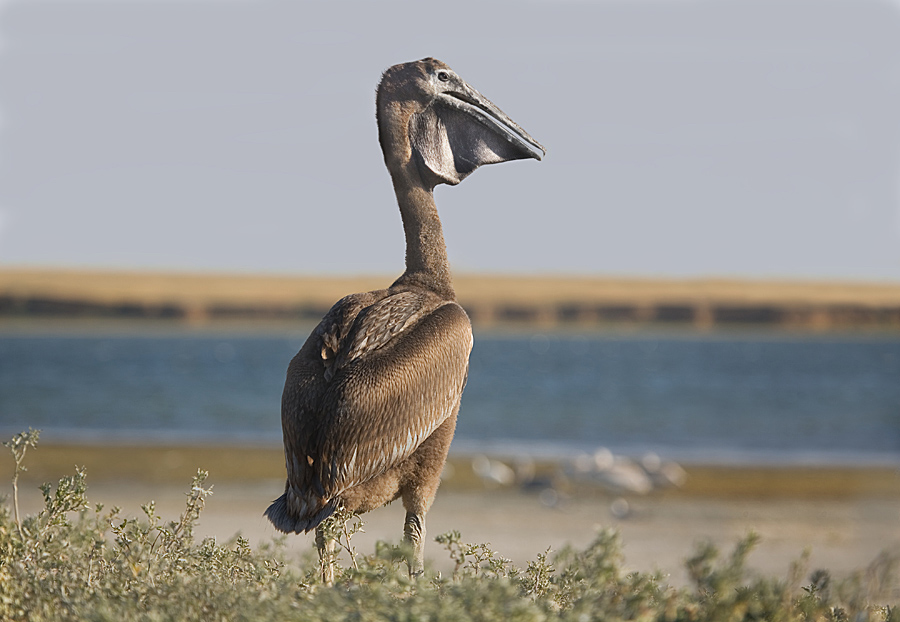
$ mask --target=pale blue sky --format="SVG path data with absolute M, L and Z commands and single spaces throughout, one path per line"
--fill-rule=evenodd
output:
M 51 266 L 301 273 L 400 273 L 404 235 L 376 138 L 373 89 L 386 66 L 430 55 L 442 59 L 549 148 L 545 162 L 525 161 L 483 168 L 456 188 L 440 187 L 436 193 L 452 263 L 456 271 L 697 277 L 716 276 L 900 280 L 900 10 L 895 3 L 874 0 L 588 1 L 459 2 L 434 4 L 390 1 L 298 2 L 294 0 L 58 2 L 5 0 L 0 12 L 0 266 Z

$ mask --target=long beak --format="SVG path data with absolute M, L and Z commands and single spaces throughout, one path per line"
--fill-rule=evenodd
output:
M 522 150 L 531 157 L 540 161 L 546 153 L 546 149 L 494 104 L 476 90 L 460 80 L 455 86 L 454 90 L 439 94 L 436 98 L 446 105 L 464 112 L 505 138 L 508 142 Z

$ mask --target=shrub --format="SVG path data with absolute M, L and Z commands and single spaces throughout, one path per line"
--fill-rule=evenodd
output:
M 36 446 L 38 432 L 28 431 L 5 443 L 14 454 L 13 517 L 5 504 L 0 507 L 0 620 L 302 620 L 306 621 L 429 620 L 589 621 L 594 620 L 727 621 L 737 620 L 806 621 L 898 621 L 900 616 L 887 601 L 897 596 L 897 558 L 883 554 L 865 571 L 838 582 L 825 571 L 815 571 L 803 586 L 803 559 L 786 580 L 749 576 L 744 560 L 758 538 L 750 534 L 723 560 L 713 545 L 702 545 L 686 563 L 692 584 L 680 590 L 666 585 L 659 575 L 623 571 L 620 539 L 614 531 L 603 529 L 586 549 L 542 553 L 522 571 L 484 544 L 465 544 L 457 531 L 437 537 L 456 567 L 449 576 L 434 575 L 410 578 L 405 566 L 406 552 L 403 547 L 379 542 L 373 554 L 358 554 L 351 545 L 351 538 L 362 526 L 358 516 L 338 514 L 328 527 L 350 554 L 351 565 L 337 570 L 334 587 L 322 584 L 320 562 L 311 555 L 298 562 L 287 563 L 282 538 L 253 550 L 241 536 L 221 545 L 211 538 L 195 541 L 192 530 L 212 489 L 205 487 L 206 472 L 198 471 L 187 494 L 185 510 L 178 520 L 162 524 L 152 502 L 144 505 L 142 518 L 123 518 L 118 508 L 91 507 L 85 497 L 85 472 L 80 469 L 54 486 L 43 485 L 44 509 L 35 516 L 18 517 L 17 482 L 27 448 Z

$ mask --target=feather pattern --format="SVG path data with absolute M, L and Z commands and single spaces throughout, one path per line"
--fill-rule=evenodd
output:
M 376 477 L 410 456 L 457 408 L 464 387 L 472 341 L 469 319 L 459 305 L 424 291 L 378 291 L 344 297 L 327 313 L 289 367 L 283 396 L 282 413 L 288 481 L 282 505 L 277 500 L 266 514 L 271 518 L 283 515 L 299 518 L 281 519 L 287 531 L 306 531 L 333 512 L 334 502 L 344 491 Z

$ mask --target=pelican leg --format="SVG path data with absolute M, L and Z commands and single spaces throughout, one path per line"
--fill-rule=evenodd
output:
M 411 577 L 421 576 L 424 571 L 424 540 L 426 532 L 424 514 L 418 514 L 411 512 L 407 512 L 404 525 L 404 538 L 412 547 L 412 552 L 408 560 L 409 572 Z
M 335 548 L 336 546 L 334 538 L 327 536 L 321 524 L 315 529 L 316 539 L 316 544 L 319 555 L 323 581 L 328 586 L 332 586 L 334 582 Z

